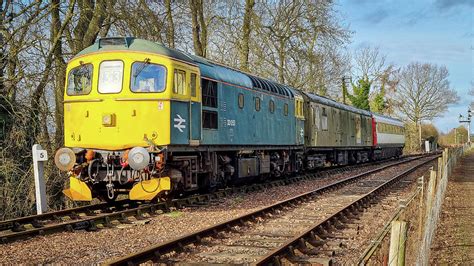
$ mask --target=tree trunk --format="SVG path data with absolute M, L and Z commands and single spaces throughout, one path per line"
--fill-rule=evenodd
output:
M 421 150 L 422 145 L 423 147 L 422 138 L 422 126 L 421 121 L 419 121 L 418 130 L 418 138 L 419 136 L 418 141 L 419 139 L 418 144 L 418 148 Z
M 55 121 L 56 127 L 54 143 L 54 149 L 63 146 L 63 119 L 64 113 L 63 102 L 65 82 L 65 76 L 66 64 L 63 57 L 62 44 L 61 38 L 59 39 L 58 44 L 54 47 L 53 52 L 55 68 L 54 72 L 56 77 L 55 92 L 54 90 L 56 110 L 55 115 Z M 60 35 L 61 26 L 60 15 L 60 0 L 51 0 L 52 7 L 51 14 L 51 32 L 52 34 L 51 39 L 54 40 L 54 37 Z
M 175 48 L 175 40 L 174 36 L 175 34 L 174 23 L 172 13 L 171 4 L 171 0 L 165 0 L 166 13 L 168 25 L 167 26 L 167 32 L 166 30 L 168 44 L 170 48 Z
M 253 0 L 246 0 L 245 12 L 244 17 L 242 28 L 242 42 L 240 52 L 241 69 L 245 71 L 249 71 L 249 43 L 251 31 L 251 21 L 253 10 L 254 4 L 255 6 L 255 1 Z
M 75 54 L 79 52 L 86 47 L 92 45 L 95 41 L 107 16 L 106 12 L 107 8 L 112 8 L 110 0 L 97 0 L 94 5 L 94 0 L 78 0 L 78 4 L 80 12 L 78 22 L 74 29 L 74 33 L 73 54 Z M 106 35 L 108 32 L 101 32 L 101 34 Z
M 192 21 L 193 42 L 194 46 L 195 54 L 199 56 L 206 57 L 207 35 L 207 27 L 204 21 L 203 8 L 202 0 L 191 0 L 190 2 Z
M 4 19 L 6 12 L 5 13 L 3 9 L 4 1 L 0 0 L 0 95 L 6 95 L 5 80 L 4 71 L 6 63 L 5 56 L 6 58 L 5 45 L 5 39 L 4 32 L 5 30 Z
M 278 79 L 280 83 L 284 84 L 285 82 L 284 74 L 285 60 L 285 41 L 281 38 L 279 42 L 280 45 L 278 49 L 279 60 L 278 71 Z

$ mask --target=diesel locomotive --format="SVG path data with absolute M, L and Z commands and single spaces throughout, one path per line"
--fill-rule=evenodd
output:
M 55 163 L 60 170 L 68 172 L 71 187 L 63 191 L 71 200 L 88 201 L 95 197 L 111 202 L 120 194 L 127 194 L 131 200 L 150 200 L 170 196 L 171 192 L 186 192 L 226 186 L 232 183 L 255 178 L 264 179 L 290 175 L 331 165 L 346 165 L 400 156 L 404 145 L 404 129 L 401 121 L 345 105 L 324 97 L 302 91 L 199 57 L 168 48 L 158 43 L 130 37 L 120 38 L 101 38 L 95 44 L 82 51 L 68 62 L 64 103 L 64 134 L 65 146 L 55 153 Z

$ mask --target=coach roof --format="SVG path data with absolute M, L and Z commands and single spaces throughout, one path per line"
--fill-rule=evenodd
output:
M 371 117 L 371 112 L 364 110 L 356 108 L 355 107 L 340 103 L 331 99 L 321 96 L 310 93 L 305 92 L 304 94 L 308 97 L 313 101 L 317 102 L 340 109 L 367 116 Z

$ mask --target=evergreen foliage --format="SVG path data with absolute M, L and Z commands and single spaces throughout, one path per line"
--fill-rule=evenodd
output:
M 370 102 L 370 107 L 371 111 L 382 114 L 384 114 L 387 106 L 387 103 L 385 99 L 385 86 L 383 83 L 382 85 L 379 92 L 376 94 L 372 102 Z
M 347 95 L 354 107 L 365 110 L 370 111 L 369 97 L 371 85 L 371 82 L 366 78 L 362 78 L 357 81 L 357 84 L 352 83 L 353 92 L 353 96 L 349 93 L 347 93 Z

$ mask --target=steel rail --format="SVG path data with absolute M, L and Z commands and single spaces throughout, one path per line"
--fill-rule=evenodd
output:
M 336 226 L 336 221 L 348 221 L 347 216 L 354 212 L 357 208 L 361 208 L 379 195 L 384 190 L 393 184 L 422 166 L 438 158 L 438 156 L 430 159 L 412 167 L 398 174 L 351 203 L 342 208 L 338 211 L 321 222 L 311 227 L 302 233 L 285 242 L 284 244 L 268 253 L 261 259 L 254 264 L 259 265 L 281 265 L 280 259 L 284 257 L 296 257 L 294 250 L 297 249 L 304 254 L 305 253 L 313 253 L 309 249 L 306 244 L 307 241 L 314 241 L 316 235 L 320 234 L 324 235 L 327 228 L 332 226 Z
M 355 165 L 340 167 L 332 167 L 323 171 L 308 174 L 286 179 L 273 180 L 268 182 L 248 185 L 223 189 L 209 194 L 200 194 L 165 202 L 153 203 L 146 203 L 127 200 L 122 200 L 111 203 L 101 203 L 35 215 L 8 220 L 0 221 L 0 243 L 4 244 L 34 236 L 60 232 L 64 231 L 85 230 L 83 229 L 92 231 L 97 229 L 96 224 L 102 224 L 107 227 L 111 226 L 111 221 L 115 219 L 122 223 L 128 223 L 127 217 L 135 216 L 138 219 L 142 218 L 144 211 L 153 215 L 159 210 L 163 212 L 167 212 L 172 208 L 181 208 L 187 206 L 197 206 L 209 203 L 212 200 L 227 196 L 234 193 L 247 193 L 253 191 L 261 190 L 267 187 L 280 186 L 321 177 L 352 170 L 370 165 L 370 164 Z M 411 160 L 421 155 L 411 155 L 400 158 L 407 160 Z M 371 163 L 376 165 L 384 163 L 391 160 L 385 160 Z M 12 233 L 6 233 L 4 232 L 11 229 Z M 99 214 L 94 212 L 99 210 L 103 212 Z M 86 216 L 80 216 L 80 214 L 85 212 Z M 43 224 L 49 220 L 51 224 Z M 65 217 L 69 217 L 69 220 L 64 220 Z M 33 228 L 27 228 L 29 224 Z
M 273 212 L 286 206 L 292 206 L 293 203 L 297 203 L 313 197 L 313 196 L 354 182 L 361 178 L 384 170 L 388 168 L 413 161 L 427 156 L 419 156 L 403 161 L 390 164 L 352 176 L 319 188 L 312 191 L 301 194 L 249 213 L 190 234 L 162 243 L 154 245 L 140 251 L 104 263 L 107 265 L 133 265 L 142 263 L 159 258 L 162 255 L 173 251 L 180 250 L 187 245 L 200 242 L 202 238 L 213 236 L 219 232 L 229 230 L 234 226 L 243 224 L 249 221 L 255 220 L 255 218 L 260 217 Z
M 61 217 L 69 216 L 72 219 L 77 219 L 78 214 L 83 213 L 93 212 L 99 210 L 104 210 L 108 208 L 122 208 L 128 205 L 133 204 L 133 201 L 127 200 L 120 200 L 112 203 L 102 202 L 97 204 L 93 204 L 85 206 L 81 206 L 67 209 L 49 212 L 41 214 L 22 217 L 6 220 L 0 221 L 0 231 L 11 230 L 17 232 L 27 230 L 23 227 L 29 224 L 36 228 L 42 227 L 41 222 L 47 220 L 57 220 Z

